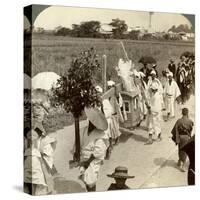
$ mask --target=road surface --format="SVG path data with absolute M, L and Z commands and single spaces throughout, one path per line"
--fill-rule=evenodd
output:
M 158 187 L 179 186 L 187 185 L 186 178 L 186 173 L 182 173 L 176 168 L 177 156 L 177 148 L 171 139 L 171 130 L 176 121 L 181 115 L 181 110 L 183 106 L 176 106 L 176 111 L 177 117 L 166 122 L 162 121 L 162 142 L 155 142 L 151 145 L 144 145 L 148 138 L 147 132 L 145 129 L 145 122 L 138 128 L 130 132 L 123 132 L 120 138 L 120 143 L 114 147 L 110 160 L 105 160 L 103 165 L 100 170 L 99 177 L 97 184 L 97 191 L 105 191 L 114 180 L 111 178 L 107 177 L 107 174 L 111 174 L 114 170 L 119 165 L 128 167 L 129 172 L 128 173 L 136 178 L 127 180 L 127 184 L 129 187 L 134 189 L 139 188 Z M 69 126 L 52 134 L 57 138 L 57 145 L 55 153 L 55 165 L 61 177 L 67 181 L 71 181 L 80 184 L 83 189 L 85 185 L 78 178 L 79 172 L 77 168 L 70 169 L 68 163 L 72 158 L 71 150 L 72 150 L 74 142 L 74 126 Z M 191 97 L 190 101 L 185 106 L 190 109 L 190 116 L 194 121 L 194 97 Z M 81 126 L 85 126 L 85 121 L 81 122 Z M 62 192 L 70 192 L 64 188 L 63 188 Z M 78 188 L 75 192 L 83 191 Z

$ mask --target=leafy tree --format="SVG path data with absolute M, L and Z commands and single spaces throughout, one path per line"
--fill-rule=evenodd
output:
M 100 22 L 98 21 L 85 21 L 87 22 L 82 22 L 80 25 L 74 24 L 72 26 L 73 35 L 77 37 L 90 37 L 95 38 L 100 37 Z
M 69 35 L 67 36 L 71 35 L 71 29 L 63 27 L 60 27 L 60 28 L 56 30 L 55 35 L 62 36 L 64 36 Z
M 53 95 L 53 102 L 57 103 L 64 106 L 65 110 L 72 113 L 75 120 L 75 143 L 76 147 L 74 157 L 74 161 L 80 161 L 80 146 L 79 123 L 79 119 L 82 114 L 84 107 L 91 106 L 93 107 L 101 102 L 95 89 L 93 75 L 100 67 L 95 50 L 92 47 L 90 50 L 82 52 L 82 53 L 72 60 L 71 65 L 66 76 L 62 76 L 58 82 L 57 87 L 52 89 Z
M 186 24 L 180 24 L 180 25 L 176 27 L 174 24 L 168 31 L 171 31 L 175 33 L 184 32 L 188 33 L 192 33 L 193 31 L 192 30 L 192 26 L 190 29 L 189 26 Z
M 85 22 L 82 22 L 80 26 L 81 33 L 83 37 L 92 37 L 94 38 L 99 37 L 100 23 L 99 21 L 89 21 Z
M 130 31 L 128 36 L 129 36 L 130 39 L 137 40 L 139 39 L 140 31 L 141 30 L 133 30 L 131 31 Z
M 72 35 L 75 37 L 80 37 L 81 34 L 80 25 L 76 24 L 72 24 Z
M 112 21 L 109 25 L 113 26 L 114 27 L 113 32 L 114 38 L 123 38 L 123 34 L 127 31 L 128 27 L 124 20 L 121 20 L 118 18 L 114 19 L 112 19 Z

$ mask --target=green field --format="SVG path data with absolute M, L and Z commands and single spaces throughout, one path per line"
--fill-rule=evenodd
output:
M 32 76 L 33 76 L 40 72 L 47 71 L 53 71 L 60 75 L 66 72 L 70 65 L 72 57 L 78 54 L 82 51 L 94 47 L 99 55 L 100 61 L 102 61 L 102 55 L 105 54 L 107 55 L 108 74 L 112 76 L 113 79 L 115 79 L 115 73 L 113 69 L 117 65 L 119 58 L 123 58 L 124 54 L 122 48 L 120 44 L 120 40 L 108 39 L 107 40 L 103 39 L 81 38 L 75 38 L 59 36 L 47 35 L 33 35 L 32 42 Z M 126 49 L 128 56 L 135 64 L 138 69 L 142 66 L 138 62 L 139 58 L 144 55 L 153 56 L 157 61 L 159 70 L 165 68 L 168 64 L 169 59 L 173 58 L 177 63 L 181 54 L 185 51 L 194 51 L 195 47 L 194 43 L 190 42 L 185 42 L 181 41 L 177 42 L 167 41 L 166 42 L 148 41 L 122 40 Z M 28 48 L 25 44 L 25 49 Z M 26 50 L 25 55 L 26 57 Z M 26 64 L 26 58 L 25 61 Z
M 75 38 L 56 36 L 34 35 L 32 39 L 32 77 L 40 72 L 47 71 L 51 71 L 55 72 L 60 75 L 64 74 L 67 70 L 69 68 L 72 57 L 78 54 L 82 51 L 94 47 L 99 55 L 100 62 L 102 62 L 102 55 L 107 54 L 107 66 L 108 74 L 111 75 L 112 79 L 116 81 L 118 80 L 116 73 L 114 69 L 117 64 L 119 59 L 124 57 L 124 53 L 120 44 L 120 40 L 115 40 L 111 39 L 107 40 L 103 39 Z M 137 62 L 141 57 L 146 55 L 154 57 L 157 61 L 158 65 L 158 71 L 161 72 L 168 64 L 170 58 L 173 58 L 177 63 L 181 54 L 185 51 L 194 51 L 195 47 L 194 43 L 181 41 L 179 42 L 168 42 L 144 41 L 122 40 L 126 49 L 128 56 L 135 64 L 138 69 L 143 66 Z M 53 132 L 64 127 L 73 123 L 73 118 L 70 114 L 66 114 L 65 111 L 53 111 L 48 117 L 45 121 L 45 128 L 47 132 Z M 30 46 L 29 47 L 25 41 L 25 72 L 29 71 L 28 67 L 30 62 L 30 55 L 28 50 Z M 101 72 L 98 71 L 96 80 L 101 86 Z

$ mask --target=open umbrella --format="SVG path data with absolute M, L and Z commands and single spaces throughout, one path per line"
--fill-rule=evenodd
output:
M 148 64 L 155 64 L 156 62 L 156 61 L 153 57 L 149 56 L 142 56 L 138 62 L 143 64 L 144 66 Z
M 32 89 L 38 89 L 49 90 L 54 86 L 55 86 L 58 80 L 59 78 L 60 80 L 60 76 L 54 72 L 43 72 L 39 73 L 35 76 L 32 79 Z

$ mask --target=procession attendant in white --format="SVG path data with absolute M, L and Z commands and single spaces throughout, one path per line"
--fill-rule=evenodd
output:
M 85 184 L 88 192 L 92 191 L 96 191 L 96 181 L 97 183 L 100 168 L 103 163 L 109 143 L 106 135 L 105 132 L 108 128 L 108 124 L 106 119 L 102 112 L 99 109 L 95 108 L 85 108 L 85 113 L 87 117 L 88 121 L 88 125 L 82 129 L 81 130 L 81 152 L 80 173 L 80 178 Z
M 148 130 L 149 138 L 146 144 L 152 144 L 153 142 L 153 138 L 152 138 L 154 134 L 157 136 L 157 141 L 160 141 L 161 139 L 161 120 L 162 104 L 158 90 L 159 87 L 157 83 L 153 82 L 150 88 L 151 89 L 150 94 L 149 102 L 147 106 L 148 108 L 148 116 L 147 120 L 148 126 Z
M 165 86 L 164 90 L 164 94 L 166 101 L 167 118 L 166 120 L 168 120 L 169 117 L 175 117 L 175 102 L 177 98 L 181 95 L 180 90 L 176 82 L 173 78 L 173 74 L 174 73 L 170 72 L 168 74 L 168 81 Z

